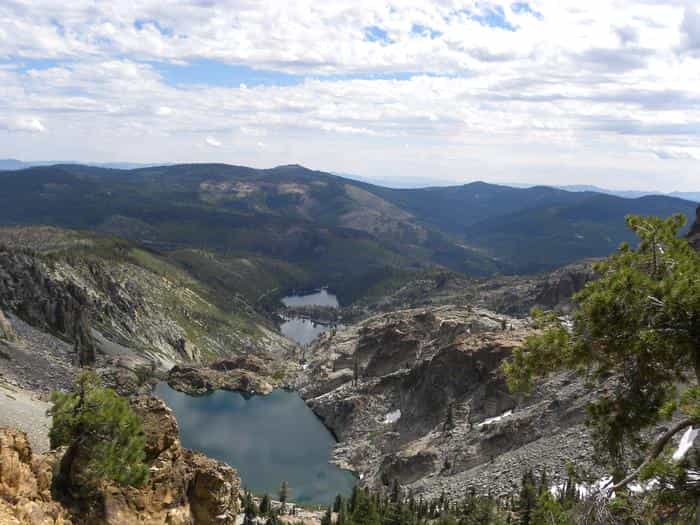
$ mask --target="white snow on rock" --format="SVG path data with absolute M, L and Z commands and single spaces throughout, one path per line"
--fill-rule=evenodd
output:
M 700 432 L 700 429 L 694 429 L 693 427 L 689 427 L 683 435 L 680 441 L 679 445 L 677 449 L 674 453 L 672 457 L 674 461 L 678 461 L 682 459 L 691 447 L 692 447 L 695 440 Z
M 477 427 L 481 427 L 492 423 L 497 422 L 511 415 L 512 415 L 512 410 L 509 410 L 498 416 L 493 417 L 487 419 L 482 422 L 477 424 Z
M 397 410 L 390 412 L 385 416 L 384 421 L 385 424 L 392 424 L 396 422 L 400 419 L 402 414 L 400 409 L 397 409 Z

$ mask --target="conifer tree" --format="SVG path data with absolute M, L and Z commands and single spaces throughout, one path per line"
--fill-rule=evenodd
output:
M 332 523 L 332 512 L 330 507 L 328 507 L 321 520 L 321 525 L 331 525 Z
M 535 481 L 532 471 L 528 470 L 523 475 L 520 494 L 517 506 L 517 510 L 520 521 L 520 525 L 531 525 L 532 512 L 536 505 L 537 497 L 537 493 Z
M 392 485 L 391 495 L 390 499 L 392 503 L 397 503 L 401 501 L 401 487 L 399 483 L 398 479 L 394 478 Z
M 102 481 L 112 482 L 122 485 L 140 486 L 147 480 L 148 470 L 145 460 L 145 449 L 146 441 L 141 421 L 131 408 L 127 400 L 119 396 L 115 391 L 102 387 L 99 377 L 93 372 L 85 372 L 77 379 L 75 389 L 66 393 L 54 392 L 52 396 L 53 406 L 51 410 L 52 422 L 50 433 L 51 447 L 68 446 L 61 462 L 59 477 L 64 486 L 76 496 L 85 495 L 95 490 Z
M 287 481 L 282 481 L 279 492 L 279 500 L 282 504 L 282 510 L 285 510 L 289 495 L 289 486 Z
M 627 225 L 638 235 L 639 243 L 635 249 L 624 243 L 617 253 L 595 266 L 599 278 L 589 283 L 575 298 L 577 307 L 570 325 L 554 314 L 534 312 L 541 331 L 527 339 L 523 347 L 516 350 L 504 367 L 510 389 L 524 391 L 531 389 L 534 378 L 561 369 L 572 369 L 588 374 L 588 379 L 599 380 L 614 377 L 615 388 L 609 388 L 589 406 L 589 423 L 600 463 L 610 466 L 614 482 L 608 488 L 618 491 L 654 466 L 673 437 L 691 426 L 700 424 L 700 328 L 700 256 L 679 233 L 685 220 L 682 215 L 666 218 L 627 216 Z M 680 417 L 651 443 L 641 438 L 642 434 L 676 412 Z M 626 462 L 631 452 L 646 456 L 635 469 Z

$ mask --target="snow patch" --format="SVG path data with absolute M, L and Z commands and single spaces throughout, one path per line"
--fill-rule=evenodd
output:
M 673 461 L 678 461 L 682 459 L 691 447 L 692 447 L 695 440 L 700 432 L 700 429 L 695 429 L 691 427 L 686 430 L 681 439 L 677 449 L 674 453 L 672 457 Z
M 383 422 L 386 424 L 392 424 L 396 422 L 400 419 L 402 414 L 400 409 L 387 413 L 386 415 Z
M 509 410 L 500 415 L 490 418 L 487 419 L 482 422 L 477 424 L 477 427 L 481 428 L 482 427 L 501 420 L 507 417 L 512 415 L 513 411 Z

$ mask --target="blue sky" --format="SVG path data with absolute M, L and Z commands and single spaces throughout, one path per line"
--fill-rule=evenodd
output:
M 616 188 L 699 190 L 700 183 L 700 15 L 697 2 L 644 0 L 584 3 L 565 0 L 500 1 L 342 0 L 259 3 L 240 0 L 212 1 L 185 0 L 166 6 L 154 0 L 100 4 L 85 0 L 61 4 L 46 0 L 0 4 L 0 157 L 96 161 L 169 162 L 212 161 L 263 166 L 298 163 L 330 171 L 355 173 L 384 180 L 431 179 L 443 182 L 488 181 L 557 184 L 594 184 Z

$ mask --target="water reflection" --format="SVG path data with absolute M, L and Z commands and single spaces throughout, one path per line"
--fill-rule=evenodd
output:
M 331 329 L 329 325 L 320 324 L 308 319 L 293 317 L 285 320 L 280 326 L 280 330 L 283 335 L 293 340 L 302 345 L 308 345 L 321 334 Z
M 334 438 L 296 393 L 278 390 L 267 396 L 255 396 L 247 398 L 236 392 L 217 391 L 208 396 L 194 397 L 172 390 L 166 383 L 156 386 L 156 395 L 165 401 L 174 412 L 178 422 L 183 446 L 201 451 L 236 468 L 246 487 L 257 493 L 277 494 L 281 481 L 285 480 L 289 483 L 292 499 L 301 503 L 330 504 L 337 493 L 349 494 L 356 481 L 353 475 L 328 462 L 335 443 Z
M 299 295 L 292 295 L 282 298 L 282 303 L 287 307 L 319 306 L 326 307 L 337 308 L 340 306 L 336 295 L 328 292 L 327 289 L 322 289 L 311 294 Z

